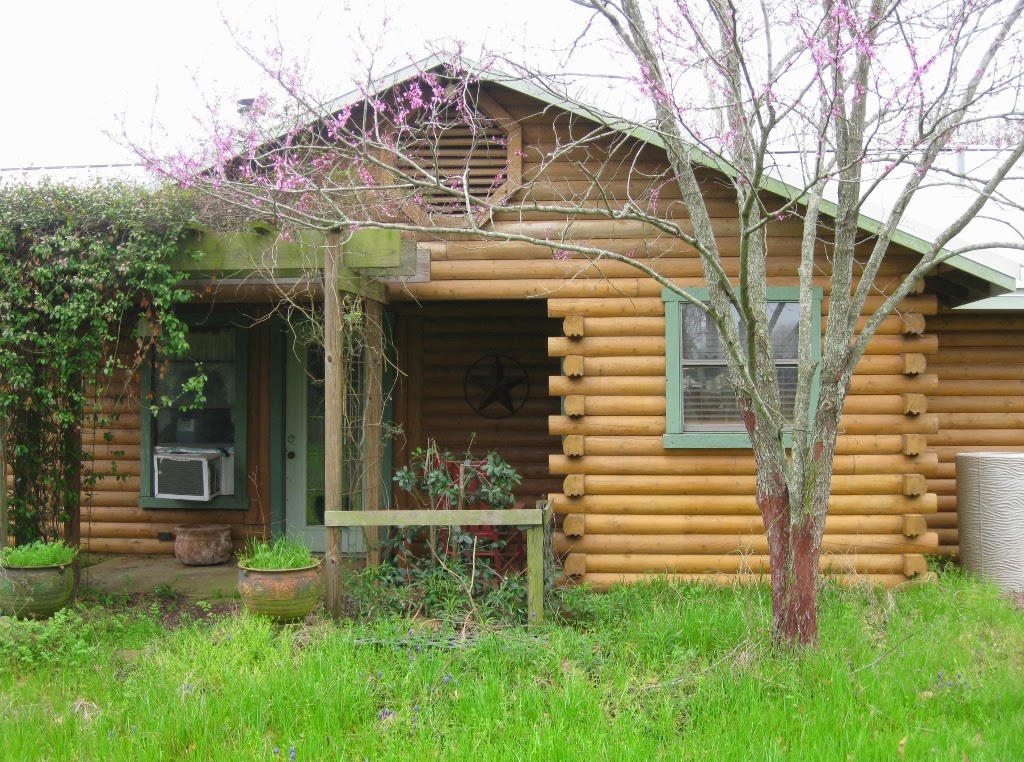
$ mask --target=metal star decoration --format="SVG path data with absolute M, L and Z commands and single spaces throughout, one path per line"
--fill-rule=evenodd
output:
M 501 418 L 513 415 L 524 405 L 529 394 L 529 379 L 523 366 L 511 357 L 496 354 L 485 356 L 476 361 L 467 372 L 464 384 L 465 398 L 476 413 L 489 418 Z

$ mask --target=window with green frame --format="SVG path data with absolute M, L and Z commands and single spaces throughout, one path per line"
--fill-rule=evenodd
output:
M 666 325 L 666 430 L 663 443 L 666 448 L 742 448 L 751 446 L 737 404 L 733 387 L 728 378 L 723 344 L 717 327 L 701 309 L 668 290 L 664 290 L 661 297 L 665 303 Z M 796 391 L 799 313 L 799 288 L 768 288 L 767 318 L 771 333 L 780 393 L 785 414 L 791 420 Z M 820 323 L 822 290 L 816 287 L 813 292 L 813 354 L 820 359 L 821 345 Z M 689 289 L 698 299 L 708 299 L 707 289 Z M 817 398 L 817 377 L 810 396 L 812 411 Z
M 247 509 L 246 483 L 247 461 L 247 369 L 248 339 L 246 330 L 232 324 L 226 316 L 208 316 L 200 323 L 191 324 L 189 330 L 189 354 L 180 358 L 166 358 L 158 352 L 144 368 L 142 380 L 142 398 L 149 404 L 165 399 L 173 401 L 168 405 L 160 405 L 156 415 L 144 410 L 141 420 L 141 450 L 140 507 L 158 509 Z M 223 493 L 205 501 L 157 495 L 156 455 L 199 456 L 203 453 L 218 453 L 218 460 L 227 471 L 222 477 Z M 205 401 L 197 405 L 192 394 L 182 392 L 182 384 L 196 374 L 198 366 L 206 377 L 203 394 Z

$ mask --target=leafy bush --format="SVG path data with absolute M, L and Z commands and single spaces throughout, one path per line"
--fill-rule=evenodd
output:
M 273 541 L 259 540 L 250 540 L 245 549 L 238 554 L 239 564 L 251 569 L 266 570 L 275 570 L 296 569 L 308 567 L 315 564 L 310 548 L 300 541 L 286 537 L 281 537 Z
M 394 574 L 408 583 L 415 581 L 426 589 L 448 585 L 452 578 L 470 578 L 473 597 L 479 598 L 495 589 L 521 556 L 521 547 L 510 544 L 519 539 L 519 531 L 513 527 L 451 526 L 430 529 L 426 552 L 419 551 L 418 542 L 424 531 L 417 527 L 410 527 L 393 532 L 387 546 L 397 560 Z M 422 508 L 434 510 L 482 509 L 501 510 L 515 506 L 514 490 L 522 481 L 521 475 L 495 451 L 489 452 L 485 459 L 476 459 L 468 450 L 463 456 L 440 450 L 432 440 L 427 447 L 415 449 L 411 455 L 411 464 L 396 471 L 394 480 L 399 487 L 410 494 Z
M 10 547 L 0 550 L 0 566 L 19 567 L 40 567 L 64 565 L 68 564 L 74 559 L 78 549 L 67 546 L 63 541 L 44 542 L 40 540 L 32 543 L 15 547 Z
M 0 651 L 4 656 L 4 661 L 13 668 L 29 669 L 35 667 L 60 667 L 84 662 L 95 653 L 102 634 L 97 622 L 72 609 L 61 609 L 48 619 L 37 621 L 0 617 Z
M 515 501 L 513 490 L 523 480 L 517 471 L 494 451 L 489 452 L 485 460 L 476 460 L 468 451 L 465 455 L 457 456 L 448 451 L 440 452 L 432 440 L 426 448 L 416 448 L 411 455 L 411 464 L 398 470 L 393 478 L 400 488 L 410 493 L 423 508 L 440 509 L 466 509 L 484 506 L 491 509 L 504 509 L 512 507 Z
M 186 223 L 194 217 L 189 196 L 169 190 L 155 192 L 122 183 L 101 183 L 88 187 L 43 183 L 37 186 L 6 186 L 0 189 L 0 378 L 0 435 L 14 479 L 9 506 L 10 529 L 19 542 L 56 538 L 78 519 L 80 493 L 93 476 L 81 468 L 90 455 L 81 448 L 80 429 L 106 423 L 101 410 L 92 404 L 97 389 L 120 371 L 134 373 L 157 342 L 165 354 L 179 356 L 187 347 L 185 324 L 175 314 L 175 306 L 190 299 L 189 292 L 177 286 L 182 277 L 170 264 L 181 248 Z M 146 335 L 130 336 L 129 329 L 141 320 L 147 327 Z M 109 352 L 116 345 L 124 351 Z

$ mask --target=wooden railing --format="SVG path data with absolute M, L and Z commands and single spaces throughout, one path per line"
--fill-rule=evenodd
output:
M 544 541 L 545 529 L 551 521 L 551 502 L 541 502 L 538 508 L 516 508 L 504 510 L 384 510 L 362 511 L 325 511 L 325 527 L 418 527 L 472 525 L 499 526 L 514 526 L 527 532 L 527 594 L 528 622 L 533 625 L 543 621 L 544 578 Z M 326 564 L 325 574 L 341 573 L 338 565 Z

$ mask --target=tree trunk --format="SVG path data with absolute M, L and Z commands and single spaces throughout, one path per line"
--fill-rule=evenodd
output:
M 810 515 L 795 524 L 791 524 L 789 492 L 784 477 L 779 472 L 758 488 L 758 504 L 767 530 L 773 615 L 772 638 L 777 645 L 788 647 L 816 646 L 818 642 L 816 610 L 818 565 L 820 546 Z
M 816 646 L 818 642 L 817 607 L 817 588 L 820 542 L 816 539 L 813 524 L 808 518 L 790 529 L 786 556 L 780 563 L 776 561 L 769 542 L 773 612 L 772 634 L 775 644 L 790 647 Z

